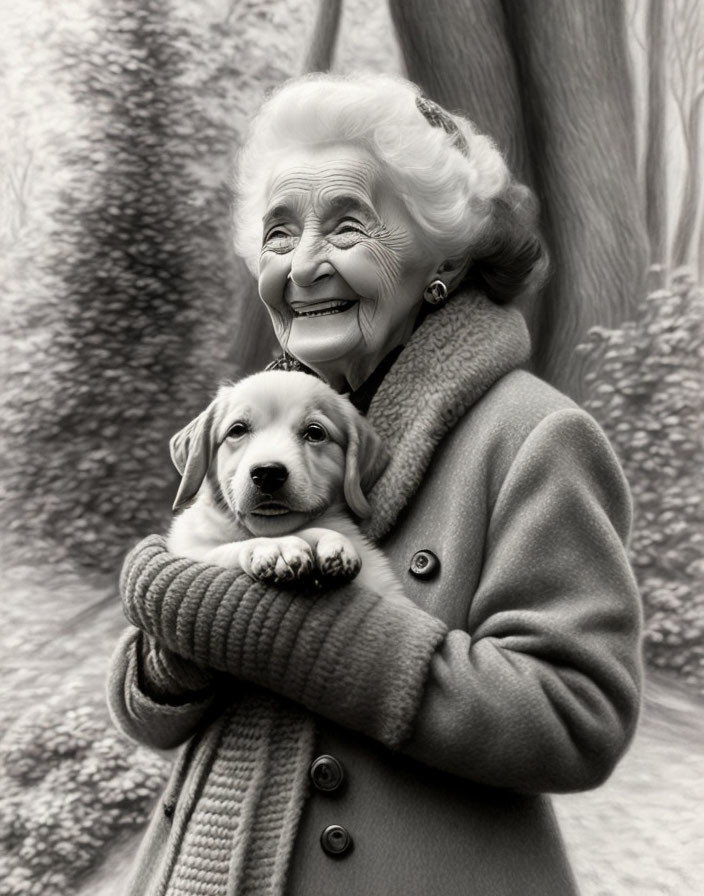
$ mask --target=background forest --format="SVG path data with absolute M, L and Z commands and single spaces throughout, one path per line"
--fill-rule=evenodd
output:
M 253 282 L 230 246 L 230 173 L 237 145 L 265 91 L 301 70 L 326 66 L 339 3 L 304 0 L 0 0 L 0 293 L 3 425 L 0 482 L 3 626 L 0 635 L 0 896 L 120 894 L 123 870 L 172 759 L 128 744 L 111 729 L 102 698 L 106 660 L 123 624 L 115 585 L 121 557 L 138 536 L 166 528 L 176 479 L 167 452 L 168 437 L 204 405 L 218 381 L 263 366 L 275 349 Z M 345 0 L 332 67 L 341 71 L 364 68 L 407 73 L 433 98 L 467 114 L 498 141 L 518 175 L 539 194 L 554 270 L 544 297 L 524 310 L 534 339 L 536 371 L 571 395 L 599 419 L 619 453 L 634 494 L 635 519 L 631 553 L 643 596 L 649 678 L 643 724 L 632 751 L 607 785 L 595 793 L 558 798 L 557 808 L 585 894 L 699 894 L 704 870 L 704 515 L 703 503 L 704 281 L 704 10 L 696 0 L 553 0 L 508 5 L 492 0 Z

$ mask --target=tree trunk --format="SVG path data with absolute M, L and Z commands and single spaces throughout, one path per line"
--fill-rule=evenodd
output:
M 471 119 L 482 132 L 490 134 L 504 153 L 513 172 L 524 182 L 531 182 L 522 111 L 518 94 L 518 77 L 515 61 L 506 40 L 506 23 L 502 5 L 494 0 L 390 0 L 389 6 L 402 50 L 409 78 L 419 84 L 427 94 L 451 111 L 459 111 Z
M 704 220 L 700 222 L 699 234 L 698 255 L 697 262 L 698 260 L 698 282 L 704 281 Z
M 645 161 L 645 193 L 646 223 L 650 248 L 650 264 L 667 266 L 667 173 L 665 143 L 667 96 L 667 37 L 665 0 L 649 0 L 646 23 L 648 76 L 646 148 Z
M 553 278 L 536 307 L 524 309 L 533 338 L 535 368 L 539 374 L 577 398 L 581 395 L 581 377 L 574 349 L 592 325 L 614 325 L 635 315 L 644 283 L 646 260 L 646 238 L 636 180 L 634 111 L 622 4 L 611 0 L 594 0 L 588 4 L 566 3 L 562 0 L 476 0 L 391 0 L 391 9 L 409 73 L 429 95 L 450 108 L 460 109 L 497 140 L 517 175 L 536 189 L 543 209 L 543 224 L 553 262 Z
M 342 0 L 318 0 L 318 10 L 313 33 L 303 65 L 302 72 L 325 72 L 330 69 L 335 48 L 341 14 Z
M 700 140 L 702 117 L 702 109 L 704 105 L 704 93 L 699 93 L 695 98 L 689 113 L 687 131 L 685 135 L 687 146 L 687 170 L 679 219 L 672 247 L 672 263 L 675 267 L 689 263 L 695 266 L 694 245 L 696 223 L 699 203 L 703 194 L 702 190 L 701 151 Z

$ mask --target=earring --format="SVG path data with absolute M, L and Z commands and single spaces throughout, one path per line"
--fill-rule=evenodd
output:
M 448 290 L 446 285 L 442 280 L 436 279 L 427 286 L 423 294 L 424 300 L 430 304 L 436 306 L 442 305 L 448 299 Z

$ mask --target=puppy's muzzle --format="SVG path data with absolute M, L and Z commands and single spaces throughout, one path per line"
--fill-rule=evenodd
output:
M 288 478 L 289 474 L 287 468 L 283 465 L 279 463 L 270 463 L 256 466 L 250 469 L 250 478 L 261 492 L 268 494 L 273 494 L 279 490 L 284 485 Z

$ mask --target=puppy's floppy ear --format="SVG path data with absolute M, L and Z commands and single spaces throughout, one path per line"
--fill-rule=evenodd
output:
M 174 512 L 179 510 L 194 498 L 201 486 L 218 446 L 217 439 L 217 425 L 221 418 L 221 402 L 216 398 L 204 411 L 171 438 L 170 443 L 171 458 L 182 478 L 173 507 Z
M 371 511 L 365 495 L 372 487 L 388 464 L 389 456 L 380 438 L 364 417 L 350 404 L 345 416 L 348 433 L 343 491 L 346 501 L 352 511 L 360 518 L 366 518 Z

